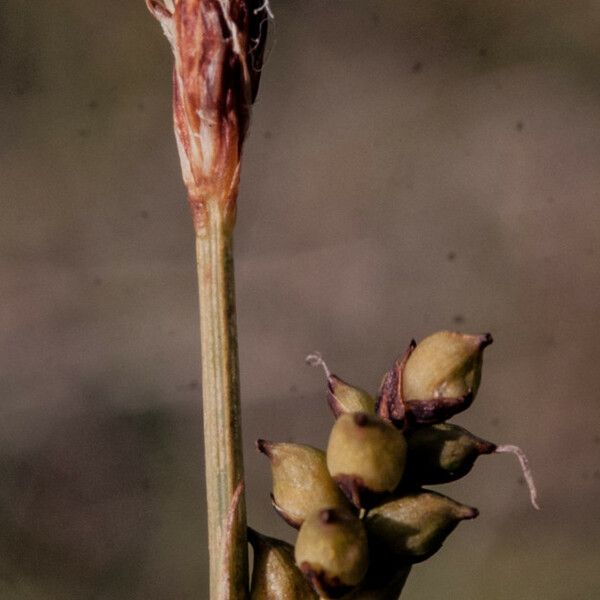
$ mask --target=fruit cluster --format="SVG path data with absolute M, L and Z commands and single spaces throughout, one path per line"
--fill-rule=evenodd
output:
M 444 331 L 429 336 L 417 345 L 412 341 L 406 353 L 384 376 L 377 400 L 331 373 L 319 355 L 307 356 L 308 363 L 325 368 L 328 382 L 328 402 L 336 418 L 330 434 L 326 452 L 306 445 L 258 440 L 257 447 L 271 462 L 273 481 L 272 502 L 277 514 L 299 531 L 295 547 L 250 530 L 249 537 L 255 553 L 251 595 L 252 600 L 302 600 L 316 597 L 385 600 L 397 599 L 412 564 L 422 561 L 433 555 L 460 521 L 477 517 L 478 511 L 422 486 L 451 482 L 467 474 L 479 455 L 505 451 L 517 453 L 531 490 L 532 503 L 537 507 L 535 494 L 524 454 L 516 446 L 497 446 L 446 420 L 469 407 L 479 388 L 483 350 L 493 341 L 490 335 L 469 335 Z

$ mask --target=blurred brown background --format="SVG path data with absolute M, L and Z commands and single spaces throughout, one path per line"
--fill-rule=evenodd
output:
M 236 246 L 239 325 L 250 523 L 270 534 L 294 538 L 269 508 L 269 468 L 252 447 L 256 437 L 324 445 L 331 420 L 324 402 L 324 376 L 302 364 L 307 352 L 320 349 L 336 373 L 370 390 L 409 340 L 441 328 L 493 332 L 496 342 L 487 352 L 482 392 L 471 410 L 455 420 L 494 442 L 519 444 L 528 451 L 540 490 L 542 512 L 531 510 L 516 461 L 509 456 L 483 457 L 469 477 L 444 489 L 458 500 L 480 507 L 481 518 L 460 526 L 437 556 L 414 569 L 403 597 L 407 600 L 589 600 L 600 596 L 599 286 L 600 166 L 600 6 L 594 1 L 453 0 L 273 1 L 276 18 L 243 171 Z M 142 1 L 47 0 L 40 2 L 4 0 L 0 14 L 0 390 L 0 599 L 5 600 L 195 600 L 207 597 L 200 396 L 193 240 L 170 124 L 170 50 Z

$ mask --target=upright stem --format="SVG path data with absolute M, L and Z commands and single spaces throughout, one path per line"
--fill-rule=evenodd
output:
M 203 403 L 210 572 L 210 600 L 241 600 L 247 596 L 248 567 L 247 556 L 245 503 L 243 493 L 234 499 L 234 495 L 243 479 L 243 465 L 239 385 L 232 246 L 232 229 L 215 203 L 208 203 L 206 218 L 196 232 L 197 267 L 199 288 Z M 236 510 L 229 532 L 227 526 L 229 509 Z

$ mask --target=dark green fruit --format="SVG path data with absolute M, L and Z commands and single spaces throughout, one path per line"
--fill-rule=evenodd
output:
M 253 571 L 251 585 L 250 600 L 316 600 L 317 596 L 312 589 L 303 575 L 297 567 L 294 558 L 294 549 L 290 544 L 277 539 L 264 536 L 249 528 L 248 533 L 248 539 L 252 546 L 254 551 Z
M 461 520 L 476 518 L 478 514 L 477 509 L 463 505 L 443 495 L 428 491 L 420 491 L 387 502 L 375 508 L 368 513 L 366 523 L 370 542 L 373 546 L 394 556 L 402 563 L 413 563 L 427 559 L 439 549 L 446 538 Z
M 362 582 L 351 593 L 344 597 L 344 600 L 398 600 L 411 569 L 411 565 L 399 565 L 397 560 L 392 557 L 384 556 L 380 553 L 375 552 L 370 547 L 369 556 L 369 567 L 366 575 Z
M 406 433 L 406 439 L 408 448 L 405 475 L 402 483 L 421 485 L 441 484 L 456 480 L 465 475 L 470 471 L 475 461 L 480 455 L 493 453 L 498 446 L 475 436 L 465 429 L 456 425 L 448 423 L 443 423 L 420 427 Z
M 299 528 L 307 515 L 324 507 L 349 508 L 349 504 L 337 485 L 332 479 L 327 468 L 325 453 L 318 449 L 305 445 L 289 443 L 277 443 L 258 439 L 256 447 L 270 459 L 272 471 L 273 487 L 272 499 L 274 508 L 293 527 Z
M 295 559 L 298 566 L 321 598 L 339 598 L 361 583 L 367 571 L 368 565 L 368 549 L 366 532 L 362 523 L 352 512 L 340 509 L 326 508 L 313 513 L 306 518 L 299 531 L 295 547 Z
M 332 428 L 327 449 L 327 466 L 331 475 L 351 501 L 359 508 L 370 506 L 375 499 L 383 494 L 391 492 L 398 486 L 403 474 L 406 455 L 406 443 L 402 432 L 386 421 L 376 416 L 362 412 L 342 414 Z

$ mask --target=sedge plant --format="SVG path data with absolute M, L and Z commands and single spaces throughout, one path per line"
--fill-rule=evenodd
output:
M 307 357 L 307 363 L 324 368 L 327 386 L 326 397 L 335 419 L 325 451 L 299 444 L 258 440 L 257 447 L 270 461 L 273 478 L 272 504 L 277 513 L 299 532 L 294 546 L 249 529 L 246 524 L 232 243 L 243 146 L 259 82 L 270 8 L 266 0 L 146 0 L 147 6 L 160 23 L 174 53 L 172 118 L 195 234 L 199 298 L 210 587 L 210 600 L 307 600 L 315 598 L 345 598 L 349 600 L 397 600 L 413 563 L 424 561 L 437 551 L 458 522 L 476 517 L 479 511 L 423 486 L 446 483 L 466 475 L 480 455 L 513 451 L 521 461 L 534 506 L 538 506 L 525 455 L 515 446 L 490 443 L 447 421 L 471 405 L 479 389 L 483 351 L 492 341 L 491 336 L 439 331 L 417 344 L 413 342 L 385 374 L 378 393 L 373 395 L 333 375 L 318 352 Z M 250 582 L 248 574 L 248 541 L 254 549 L 254 566 Z

